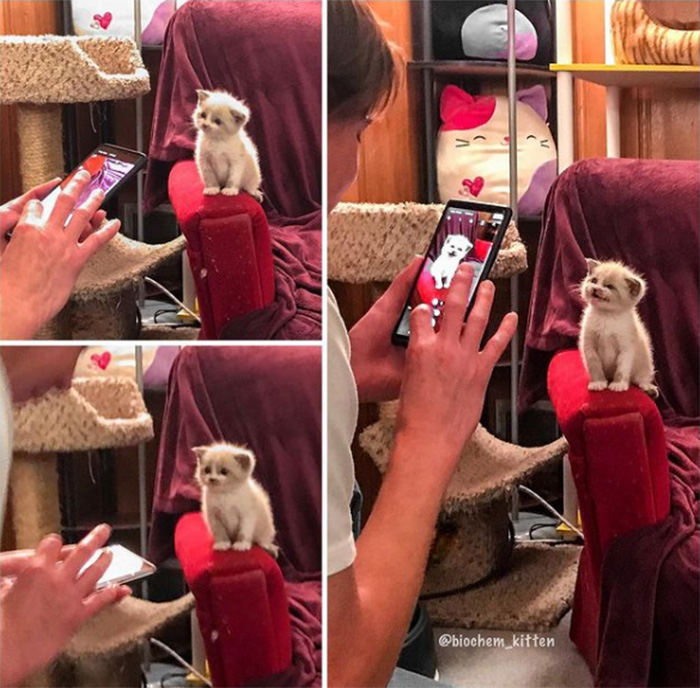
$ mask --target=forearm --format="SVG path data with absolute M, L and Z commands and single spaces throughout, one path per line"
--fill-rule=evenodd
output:
M 414 460 L 418 447 L 408 439 L 399 435 L 392 453 L 391 463 L 370 517 L 357 543 L 357 555 L 354 565 L 356 594 L 344 600 L 329 599 L 329 683 L 334 686 L 382 686 L 387 684 L 394 668 L 419 595 L 445 484 L 430 460 L 419 462 Z M 419 463 L 424 467 L 421 476 L 416 471 Z M 435 460 L 442 461 L 443 457 L 435 456 Z
M 39 330 L 39 326 L 29 304 L 20 302 L 12 296 L 10 290 L 6 289 L 0 281 L 0 340 L 8 341 L 27 340 L 33 339 Z

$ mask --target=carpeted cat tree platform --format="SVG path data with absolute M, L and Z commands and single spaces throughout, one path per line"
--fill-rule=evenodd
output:
M 69 104 L 136 98 L 150 92 L 150 78 L 134 41 L 124 37 L 4 36 L 0 38 L 0 103 L 16 105 L 22 182 L 25 190 L 64 174 L 62 118 L 62 105 Z M 40 333 L 40 338 L 65 339 L 134 339 L 138 333 L 135 286 L 141 278 L 169 259 L 174 259 L 184 251 L 185 241 L 182 237 L 163 245 L 153 246 L 129 240 L 120 235 L 89 262 L 65 310 Z
M 513 552 L 507 503 L 507 493 L 538 471 L 560 460 L 568 446 L 563 438 L 543 447 L 524 448 L 499 440 L 479 425 L 462 455 L 456 472 L 444 498 L 436 536 L 431 552 L 422 594 L 436 597 L 457 590 L 490 576 L 495 579 L 478 589 L 435 599 L 428 604 L 434 625 L 515 628 L 513 613 L 522 606 L 522 582 L 535 579 L 528 571 L 544 575 L 563 570 L 561 586 L 550 585 L 545 596 L 532 598 L 532 609 L 520 615 L 520 630 L 542 630 L 556 624 L 572 601 L 578 550 L 574 548 L 539 548 Z M 414 257 L 417 248 L 427 245 L 444 209 L 442 205 L 404 204 L 345 204 L 338 206 L 329 219 L 329 278 L 347 283 L 390 282 Z M 396 402 L 380 404 L 380 419 L 361 433 L 360 444 L 382 473 L 386 468 L 394 435 Z M 509 278 L 527 270 L 526 250 L 515 225 L 510 224 L 491 275 L 493 279 Z
M 132 379 L 121 377 L 76 378 L 69 390 L 52 390 L 42 397 L 14 406 L 14 453 L 11 471 L 10 492 L 17 548 L 33 548 L 47 533 L 61 531 L 57 473 L 57 454 L 137 445 L 153 438 L 153 423 L 136 384 Z M 32 679 L 28 685 L 45 686 L 64 685 L 81 686 L 110 685 L 141 686 L 140 667 L 143 641 L 171 621 L 188 613 L 193 608 L 193 597 L 188 595 L 177 600 L 161 604 L 130 598 L 94 617 L 72 640 L 59 659 L 49 671 Z

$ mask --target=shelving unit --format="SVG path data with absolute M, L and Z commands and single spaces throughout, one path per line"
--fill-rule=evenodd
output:
M 549 82 L 556 91 L 557 75 L 548 66 L 517 61 L 515 57 L 515 32 L 509 32 L 508 61 L 472 60 L 436 60 L 433 53 L 431 4 L 430 0 L 421 0 L 420 14 L 422 30 L 420 57 L 408 63 L 408 71 L 418 77 L 424 106 L 423 115 L 423 148 L 425 152 L 424 183 L 423 195 L 426 202 L 432 203 L 440 201 L 437 194 L 436 154 L 437 112 L 436 102 L 438 81 L 446 77 L 502 80 L 506 82 L 509 99 L 509 132 L 512 140 L 517 142 L 517 87 L 520 80 Z M 517 409 L 517 399 L 520 359 L 520 344 L 517 334 L 511 344 L 510 359 L 499 363 L 498 369 L 510 368 L 510 441 L 517 444 L 519 440 L 519 429 Z M 516 223 L 541 222 L 541 217 L 517 217 L 518 193 L 517 182 L 510 187 L 510 204 L 514 212 L 513 218 Z M 520 279 L 516 276 L 510 279 L 510 309 L 516 312 L 523 310 L 519 307 Z M 510 179 L 517 179 L 517 150 L 511 146 L 509 153 Z M 507 0 L 509 26 L 515 26 L 515 0 Z

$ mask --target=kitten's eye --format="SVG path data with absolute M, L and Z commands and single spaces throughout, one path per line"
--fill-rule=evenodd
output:
M 212 471 L 212 470 L 210 466 L 206 466 L 204 469 L 204 473 L 207 475 L 210 475 Z
M 614 285 L 609 283 L 605 283 L 604 286 L 605 287 L 611 290 L 615 290 L 616 289 Z
M 214 119 L 214 123 L 218 126 L 219 126 L 223 123 L 222 122 L 219 118 L 215 118 L 217 119 Z
M 226 476 L 229 474 L 229 470 L 226 468 L 221 468 L 220 471 L 219 471 L 222 476 Z
M 536 141 L 537 137 L 534 135 L 528 135 L 526 138 L 526 140 L 535 139 Z
M 592 279 L 591 277 L 591 282 L 592 284 L 596 284 L 598 283 L 597 278 L 593 277 Z
M 482 135 L 478 135 L 473 138 L 474 141 L 479 140 L 486 140 L 486 137 Z
M 199 117 L 202 119 L 206 119 L 207 117 L 206 113 L 203 113 L 203 112 L 199 114 Z

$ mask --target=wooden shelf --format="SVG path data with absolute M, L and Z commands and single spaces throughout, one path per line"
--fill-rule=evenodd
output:
M 417 71 L 428 70 L 440 74 L 458 75 L 484 77 L 507 77 L 507 63 L 498 61 L 468 60 L 434 60 L 432 61 L 411 61 L 408 65 L 409 69 Z M 551 79 L 554 75 L 547 66 L 518 62 L 515 70 L 518 76 Z
M 682 89 L 700 89 L 700 68 L 696 66 L 668 65 L 619 65 L 597 64 L 578 64 L 550 64 L 551 73 L 570 73 L 576 78 L 608 87 L 632 88 L 655 87 Z

